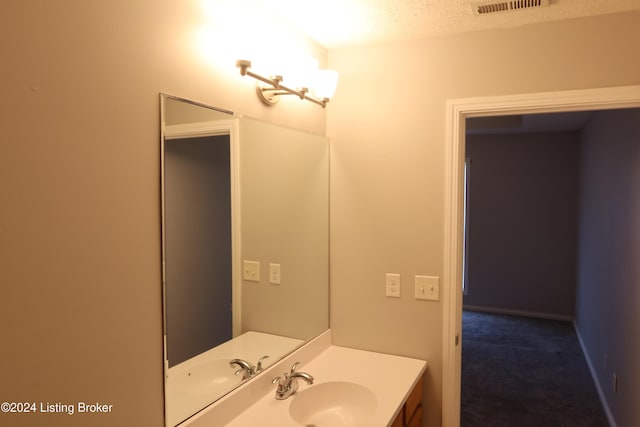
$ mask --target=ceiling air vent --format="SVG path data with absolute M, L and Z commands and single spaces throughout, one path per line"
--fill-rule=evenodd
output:
M 484 2 L 480 3 L 475 3 L 473 6 L 474 11 L 477 15 L 481 15 L 493 13 L 526 9 L 549 6 L 549 0 L 511 0 L 507 1 L 499 1 L 487 3 Z

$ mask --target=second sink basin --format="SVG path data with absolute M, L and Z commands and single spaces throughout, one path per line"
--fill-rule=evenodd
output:
M 375 394 L 367 388 L 357 383 L 336 381 L 317 384 L 298 392 L 293 396 L 289 409 L 290 414 L 294 420 L 304 426 L 323 427 L 347 427 L 366 426 L 370 415 L 374 412 L 377 402 Z
M 237 369 L 229 365 L 229 359 L 216 359 L 208 361 L 202 362 L 190 367 L 182 372 L 173 374 L 167 382 L 167 386 L 177 391 L 193 395 L 203 395 L 223 392 L 230 387 L 240 383 L 242 377 L 234 374 Z

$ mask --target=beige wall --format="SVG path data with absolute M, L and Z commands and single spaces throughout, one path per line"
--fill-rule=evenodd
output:
M 239 122 L 239 157 L 241 205 L 242 259 L 260 262 L 260 282 L 242 280 L 242 332 L 255 331 L 308 340 L 328 328 L 329 280 L 328 264 L 329 228 L 328 208 L 329 192 L 328 142 L 326 137 L 272 125 L 256 120 L 241 118 Z M 280 285 L 270 284 L 269 263 L 280 264 Z
M 422 358 L 429 361 L 428 377 L 425 382 L 426 426 L 437 426 L 441 424 L 442 332 L 443 302 L 416 301 L 412 297 L 412 283 L 414 274 L 443 275 L 443 247 L 445 103 L 446 99 L 640 84 L 640 60 L 636 54 L 640 13 L 636 12 L 418 41 L 334 50 L 330 52 L 329 65 L 340 72 L 339 87 L 329 109 L 327 134 L 332 139 L 331 191 L 331 324 L 337 344 Z M 403 294 L 399 300 L 384 297 L 384 276 L 386 272 L 401 273 Z
M 607 408 L 618 427 L 640 426 L 640 409 L 638 405 L 637 390 L 640 385 L 640 344 L 637 339 L 628 338 L 640 336 L 640 269 L 636 257 L 640 249 L 640 143 L 640 108 L 597 113 L 582 132 L 579 239 L 578 287 L 576 309 L 576 326 L 580 334 L 585 351 L 606 401 Z M 612 381 L 614 373 L 618 379 L 618 392 L 613 392 Z
M 312 104 L 286 100 L 275 108 L 264 107 L 257 101 L 251 79 L 241 79 L 233 62 L 223 64 L 218 47 L 232 45 L 239 32 L 223 32 L 215 26 L 211 57 L 205 58 L 195 47 L 194 35 L 207 26 L 199 0 L 159 2 L 149 0 L 96 2 L 77 0 L 50 2 L 28 0 L 3 4 L 0 33 L 3 141 L 0 145 L 0 335 L 2 339 L 0 401 L 101 402 L 114 405 L 112 414 L 94 415 L 38 414 L 0 414 L 0 425 L 103 426 L 127 425 L 160 427 L 163 423 L 162 346 L 160 266 L 160 184 L 159 91 L 315 132 L 325 133 L 325 111 Z M 322 62 L 326 62 L 326 50 L 298 36 L 297 40 Z

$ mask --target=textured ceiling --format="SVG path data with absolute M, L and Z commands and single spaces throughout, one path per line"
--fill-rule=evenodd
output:
M 640 0 L 550 0 L 550 6 L 482 15 L 475 15 L 472 5 L 487 2 L 471 0 L 262 0 L 268 3 L 268 9 L 277 11 L 293 22 L 312 38 L 327 48 L 331 48 L 425 37 L 497 28 L 512 27 L 541 22 L 567 19 L 633 10 L 640 10 Z

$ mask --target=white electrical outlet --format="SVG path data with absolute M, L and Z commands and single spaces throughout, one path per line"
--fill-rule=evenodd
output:
M 280 285 L 281 283 L 281 273 L 280 264 L 270 263 L 269 266 L 269 281 L 271 284 Z
M 416 299 L 439 301 L 439 277 L 435 276 L 430 276 L 416 275 L 414 283 L 414 295 Z
M 393 297 L 400 298 L 400 274 L 386 273 L 386 290 L 385 292 L 387 297 Z
M 260 263 L 255 261 L 249 261 L 245 260 L 243 263 L 243 279 L 249 281 L 260 282 Z

